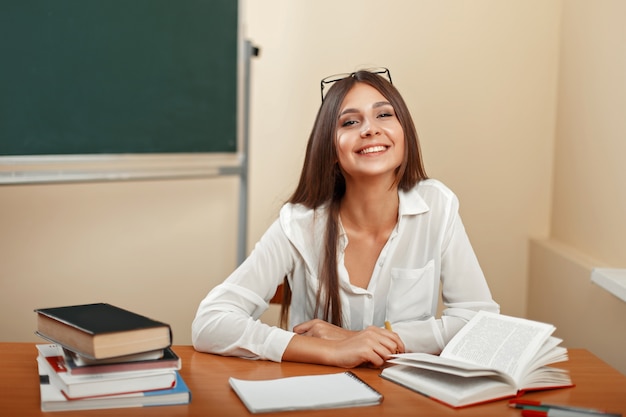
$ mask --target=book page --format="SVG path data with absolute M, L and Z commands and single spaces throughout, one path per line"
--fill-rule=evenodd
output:
M 520 379 L 527 371 L 528 364 L 532 362 L 541 347 L 554 330 L 554 326 L 544 323 L 481 311 L 467 323 L 450 342 L 441 353 L 442 357 L 468 362 L 495 369 L 510 375 L 519 383 Z
M 422 394 L 440 401 L 453 407 L 458 407 L 493 399 L 516 395 L 516 389 L 497 378 L 476 376 L 470 378 L 449 374 L 443 374 L 439 372 L 411 366 L 399 365 L 383 369 L 381 376 Z
M 530 368 L 540 368 L 540 367 L 568 360 L 568 353 L 565 347 L 558 346 L 563 340 L 553 337 L 549 337 L 543 345 L 533 360 L 529 365 Z
M 512 387 L 516 387 L 518 384 L 510 375 L 495 369 L 467 362 L 430 354 L 415 352 L 413 353 L 396 354 L 388 363 L 396 365 L 402 365 L 406 367 L 414 367 L 467 378 L 484 377 L 497 377 Z

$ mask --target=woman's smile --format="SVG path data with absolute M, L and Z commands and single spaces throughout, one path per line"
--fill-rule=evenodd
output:
M 379 145 L 373 145 L 375 146 L 371 146 L 364 148 L 357 153 L 359 153 L 363 155 L 375 153 L 378 153 L 386 151 L 388 147 L 387 146 Z

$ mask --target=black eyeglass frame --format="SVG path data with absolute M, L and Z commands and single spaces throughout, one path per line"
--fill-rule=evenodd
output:
M 324 92 L 325 86 L 349 77 L 353 77 L 359 71 L 366 71 L 378 75 L 386 74 L 386 78 L 387 78 L 390 84 L 393 84 L 389 69 L 384 67 L 377 67 L 379 68 L 364 69 L 348 73 L 337 74 L 328 76 L 322 79 L 320 83 L 321 93 L 321 99 L 323 103 L 325 97 Z

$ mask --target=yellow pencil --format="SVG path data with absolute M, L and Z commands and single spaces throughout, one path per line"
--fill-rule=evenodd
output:
M 392 327 L 389 321 L 385 321 L 385 329 L 389 331 L 393 331 L 392 328 Z M 396 354 L 400 353 L 400 352 L 397 348 L 395 352 Z

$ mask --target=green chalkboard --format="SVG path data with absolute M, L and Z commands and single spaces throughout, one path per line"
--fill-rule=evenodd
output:
M 237 114 L 238 0 L 0 0 L 0 155 L 49 155 L 235 152 L 237 145 Z

